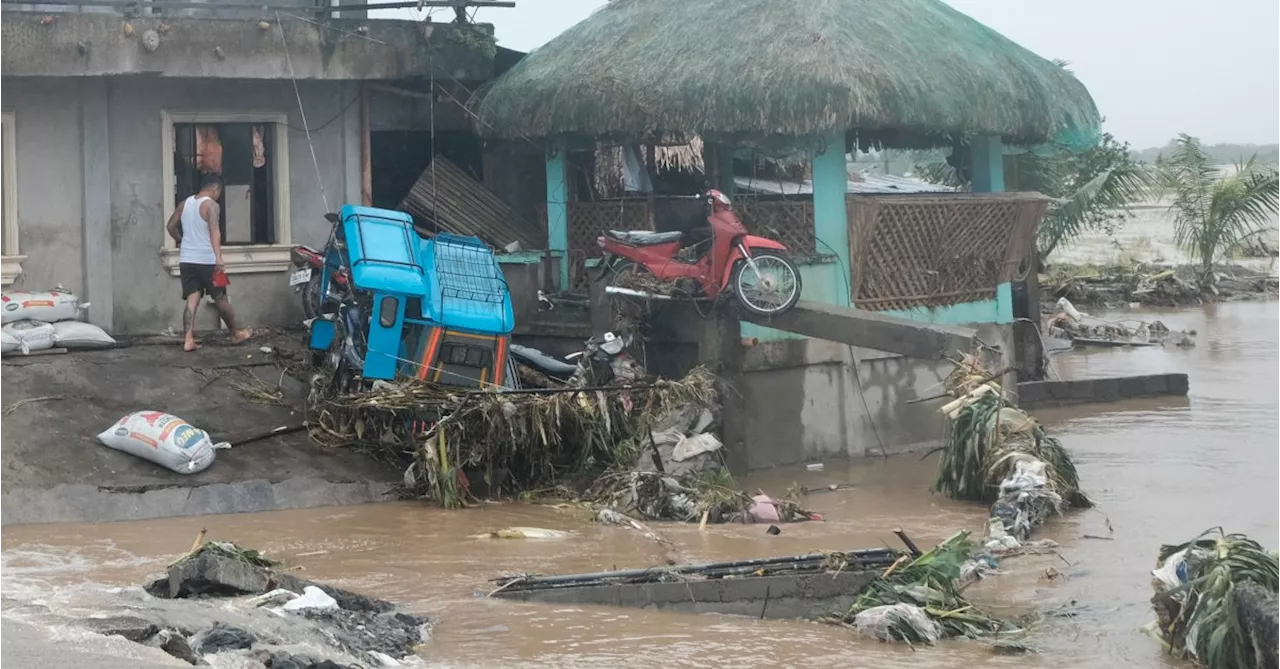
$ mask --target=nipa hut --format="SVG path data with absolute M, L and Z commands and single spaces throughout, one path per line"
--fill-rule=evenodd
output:
M 1077 149 L 1091 146 L 1099 132 L 1099 113 L 1087 90 L 1072 74 L 938 0 L 614 0 L 529 55 L 498 79 L 475 105 L 480 131 L 492 139 L 529 138 L 546 146 L 547 200 L 545 218 L 552 251 L 588 253 L 601 229 L 656 226 L 653 198 L 630 206 L 573 200 L 566 174 L 566 156 L 575 149 L 597 151 L 599 145 L 685 145 L 695 138 L 703 143 L 704 172 L 720 190 L 733 191 L 733 152 L 752 149 L 779 155 L 799 151 L 811 159 L 812 195 L 800 201 L 740 206 L 747 225 L 778 231 L 784 242 L 829 258 L 805 271 L 806 291 L 828 301 L 946 321 L 1011 321 L 1008 284 L 1019 260 L 1028 256 L 1045 202 L 1035 197 L 977 195 L 1002 192 L 1004 146 L 1054 143 Z M 865 202 L 849 192 L 846 153 L 854 148 L 962 148 L 975 193 Z M 569 284 L 571 262 L 562 262 L 561 282 Z M 938 315 L 938 307 L 958 307 L 951 315 Z

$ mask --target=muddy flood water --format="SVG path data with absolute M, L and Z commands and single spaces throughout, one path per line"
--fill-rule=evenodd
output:
M 981 532 L 986 510 L 929 494 L 935 463 L 917 456 L 827 464 L 824 472 L 786 470 L 751 476 L 747 486 L 782 495 L 790 485 L 855 484 L 853 489 L 811 494 L 806 502 L 828 521 L 784 526 L 782 536 L 768 537 L 761 526 L 657 526 L 679 548 L 674 554 L 628 530 L 588 524 L 582 511 L 508 503 L 456 513 L 407 504 L 91 525 L 6 527 L 3 536 L 3 585 L 5 619 L 41 625 L 53 614 L 82 616 L 110 612 L 111 588 L 138 585 L 190 546 L 199 529 L 207 528 L 212 538 L 235 540 L 305 568 L 305 576 L 382 597 L 439 620 L 421 661 L 430 667 L 912 667 L 1177 667 L 1140 628 L 1149 620 L 1149 573 L 1161 543 L 1181 542 L 1214 525 L 1249 534 L 1271 547 L 1280 543 L 1277 517 L 1278 304 L 1273 302 L 1228 304 L 1157 313 L 1172 328 L 1198 330 L 1196 348 L 1075 351 L 1053 358 L 1062 379 L 1176 371 L 1190 374 L 1191 397 L 1036 412 L 1074 453 L 1083 484 L 1099 508 L 1052 519 L 1041 536 L 1061 542 L 1061 555 L 1006 559 L 1000 574 L 976 585 L 970 594 L 994 611 L 1016 615 L 1038 610 L 1046 614 L 1024 641 L 1040 652 L 1018 657 L 997 656 L 980 643 L 956 641 L 916 650 L 858 638 L 846 629 L 807 623 L 620 609 L 538 605 L 479 598 L 503 572 L 563 573 L 660 564 L 666 559 L 707 561 L 897 544 L 890 530 L 901 525 L 921 544 L 931 544 L 962 528 Z M 573 538 L 558 541 L 482 540 L 470 536 L 511 525 L 570 530 Z M 1052 582 L 1041 577 L 1049 566 L 1067 576 Z

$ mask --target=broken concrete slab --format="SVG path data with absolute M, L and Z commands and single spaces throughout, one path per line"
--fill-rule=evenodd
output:
M 234 596 L 264 593 L 270 589 L 273 574 L 267 569 L 225 557 L 206 553 L 171 566 L 168 571 L 168 598 L 173 599 L 204 595 L 215 596 Z
M 830 341 L 897 354 L 919 359 L 934 360 L 949 357 L 972 350 L 978 333 L 974 328 L 930 324 L 853 308 L 801 299 L 790 311 L 778 316 L 766 317 L 744 314 L 741 319 L 766 327 Z

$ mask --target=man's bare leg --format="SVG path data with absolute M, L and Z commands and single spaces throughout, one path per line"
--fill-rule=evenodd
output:
M 215 299 L 215 305 L 223 321 L 227 326 L 231 334 L 231 344 L 238 344 L 242 343 L 250 338 L 252 334 L 250 330 L 238 328 L 236 324 L 235 314 L 226 295 L 224 294 Z
M 190 352 L 196 350 L 198 346 L 195 339 L 195 333 L 196 317 L 202 296 L 198 291 L 187 296 L 183 314 L 184 342 L 184 351 Z

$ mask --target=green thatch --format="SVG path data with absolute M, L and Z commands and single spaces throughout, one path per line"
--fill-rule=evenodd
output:
M 1032 144 L 1095 136 L 1100 114 L 1086 88 L 1065 69 L 1038 56 L 938 0 L 614 0 L 526 57 L 494 83 L 477 105 L 481 132 L 493 137 L 576 137 L 629 142 L 681 141 L 693 136 L 726 143 L 757 143 L 850 130 L 862 144 L 911 149 L 951 145 L 951 138 L 969 133 L 1002 135 L 1009 143 Z

